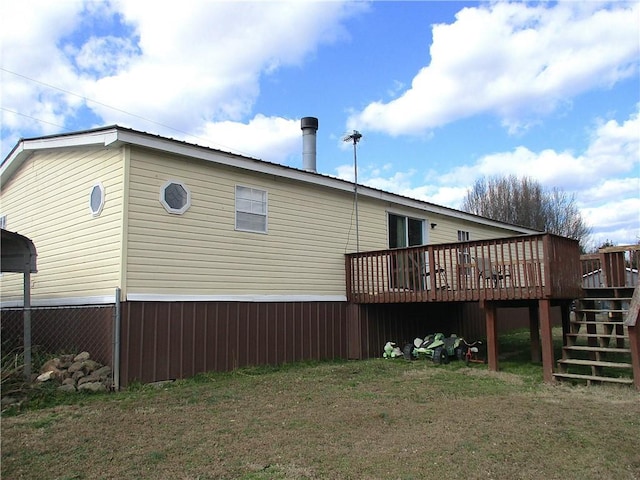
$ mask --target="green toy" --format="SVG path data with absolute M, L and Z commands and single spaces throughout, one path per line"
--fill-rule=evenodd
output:
M 387 342 L 384 347 L 384 351 L 383 356 L 385 358 L 397 358 L 403 356 L 403 354 L 400 348 L 393 342 Z
M 442 332 L 426 336 L 423 340 L 419 337 L 414 340 L 413 356 L 420 357 L 431 358 L 434 363 L 439 364 L 448 364 L 451 356 L 459 358 L 461 350 L 460 339 L 454 334 L 447 338 Z

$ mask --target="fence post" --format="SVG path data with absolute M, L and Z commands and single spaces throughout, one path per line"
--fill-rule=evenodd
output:
M 25 268 L 23 276 L 24 278 L 24 284 L 23 319 L 24 324 L 23 329 L 24 357 L 24 369 L 23 369 L 25 380 L 30 383 L 31 381 L 32 359 L 31 336 L 31 326 L 30 277 L 30 264 L 27 264 L 27 268 Z
M 115 391 L 119 391 L 120 387 L 120 334 L 121 312 L 121 288 L 115 288 L 115 303 L 114 318 L 113 341 L 113 386 Z

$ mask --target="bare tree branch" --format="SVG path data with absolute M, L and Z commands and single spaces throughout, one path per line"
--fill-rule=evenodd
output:
M 555 234 L 578 240 L 583 248 L 591 231 L 590 227 L 585 223 L 575 203 L 575 197 L 555 188 L 545 191 L 539 183 L 528 177 L 519 178 L 513 175 L 505 177 L 483 177 L 477 180 L 468 192 L 461 206 L 461 210 L 496 220 Z

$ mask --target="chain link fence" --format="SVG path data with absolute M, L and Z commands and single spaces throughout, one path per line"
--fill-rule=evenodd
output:
M 28 365 L 29 357 L 25 351 L 25 310 L 21 308 L 3 308 L 0 313 L 0 317 L 3 363 L 9 354 L 15 356 L 17 364 L 19 357 L 24 358 L 26 372 L 32 371 L 34 376 L 38 374 L 45 363 L 54 358 L 73 358 L 86 351 L 95 369 L 104 366 L 110 367 L 111 386 L 117 390 L 119 386 L 119 361 L 118 357 L 119 337 L 117 330 L 119 323 L 119 301 L 113 304 L 84 306 L 43 307 L 30 307 L 31 365 Z M 87 359 L 85 353 L 82 358 Z

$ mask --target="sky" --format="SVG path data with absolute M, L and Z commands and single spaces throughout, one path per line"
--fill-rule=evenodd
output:
M 0 0 L 0 155 L 3 160 L 20 139 L 87 129 L 114 124 L 302 169 L 301 117 L 318 117 L 317 168 L 320 173 L 354 180 L 354 145 L 342 139 L 356 130 L 363 135 L 357 146 L 358 183 L 457 209 L 471 186 L 482 177 L 514 175 L 534 179 L 546 189 L 558 188 L 572 197 L 592 232 L 586 247 L 596 247 L 607 241 L 621 246 L 640 242 L 640 1 L 480 2 L 231 1 L 97 0 Z

